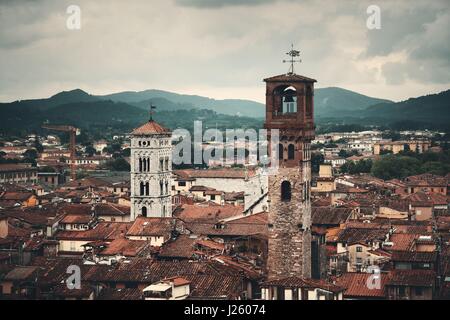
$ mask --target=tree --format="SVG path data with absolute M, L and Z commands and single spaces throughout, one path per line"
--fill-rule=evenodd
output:
M 44 172 L 48 173 L 52 172 L 56 172 L 56 171 L 53 167 L 47 166 L 39 168 L 39 172 Z
M 391 139 L 393 141 L 397 141 L 401 139 L 401 136 L 399 132 L 397 131 L 390 131 L 382 133 L 382 138 L 385 139 Z
M 341 166 L 340 171 L 343 173 L 357 174 L 362 173 L 367 173 L 371 172 L 372 167 L 373 163 L 371 159 L 362 159 L 358 161 L 349 161 L 345 163 L 345 164 Z
M 26 150 L 23 154 L 24 158 L 27 159 L 35 160 L 38 156 L 38 154 L 36 150 L 37 149 L 30 149 Z
M 42 153 L 44 149 L 42 145 L 39 141 L 39 140 L 38 136 L 36 136 L 34 144 L 34 148 L 38 151 L 36 152 Z
M 408 176 L 415 175 L 421 173 L 421 164 L 419 160 L 412 157 L 392 155 L 386 155 L 379 160 L 374 163 L 371 170 L 372 175 L 381 179 L 387 180 L 395 178 L 402 179 Z
M 426 173 L 430 173 L 443 176 L 450 172 L 450 164 L 434 161 L 429 161 L 431 162 L 426 162 L 422 165 L 421 170 L 422 172 Z
M 311 159 L 311 163 L 312 171 L 316 173 L 318 173 L 320 168 L 320 165 L 324 163 L 324 155 L 321 153 L 313 153 Z
M 338 154 L 339 157 L 343 158 L 347 158 L 358 154 L 358 151 L 354 149 L 353 149 L 349 151 L 345 150 L 346 149 L 341 149 Z
M 96 150 L 92 145 L 88 145 L 87 147 L 86 145 L 85 152 L 89 157 L 92 157 L 95 153 L 96 155 Z
M 121 153 L 123 157 L 130 157 L 131 153 L 131 149 L 130 148 L 127 148 L 123 149 Z
M 105 165 L 106 168 L 113 171 L 130 171 L 130 164 L 123 158 L 118 158 L 116 159 L 107 161 L 107 162 Z

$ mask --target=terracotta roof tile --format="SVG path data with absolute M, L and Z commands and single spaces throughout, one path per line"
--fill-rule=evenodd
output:
M 169 133 L 170 131 L 159 124 L 153 120 L 150 120 L 141 126 L 133 130 L 132 133 L 134 135 L 139 135 L 156 134 Z
M 430 287 L 434 286 L 436 279 L 436 273 L 432 270 L 391 270 L 389 278 L 387 285 L 404 286 L 419 286 Z
M 163 236 L 166 240 L 171 237 L 171 232 L 175 229 L 177 225 L 182 225 L 182 223 L 179 219 L 167 217 L 168 218 L 148 217 L 144 217 L 140 216 L 133 222 L 131 227 L 127 233 L 127 236 Z
M 283 74 L 264 79 L 265 82 L 313 82 L 317 82 L 317 80 L 303 76 L 295 74 Z
M 380 287 L 371 289 L 367 286 L 367 282 L 369 278 L 373 274 L 365 273 L 345 273 L 336 279 L 336 284 L 340 286 L 345 288 L 344 296 L 351 298 L 360 298 L 364 297 L 371 298 L 381 298 L 385 297 L 385 286 L 388 280 L 388 274 L 383 273 L 379 274 L 380 283 Z

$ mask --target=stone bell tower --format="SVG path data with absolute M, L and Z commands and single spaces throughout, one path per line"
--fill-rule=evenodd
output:
M 277 172 L 269 176 L 269 186 L 268 195 L 270 202 L 268 221 L 269 232 L 267 269 L 269 278 L 296 276 L 307 278 L 311 278 L 311 213 L 310 190 L 311 170 L 310 143 L 314 138 L 313 102 L 314 86 L 316 80 L 295 74 L 293 68 L 294 57 L 300 52 L 293 50 L 288 54 L 292 56 L 290 73 L 263 79 L 266 83 L 266 118 L 264 126 L 268 131 L 275 129 L 279 130 L 278 160 L 280 165 Z
M 131 220 L 135 220 L 138 215 L 149 217 L 170 217 L 172 214 L 171 186 L 172 166 L 172 153 L 171 132 L 150 118 L 148 122 L 133 130 L 131 134 L 131 177 L 130 181 L 131 187 Z

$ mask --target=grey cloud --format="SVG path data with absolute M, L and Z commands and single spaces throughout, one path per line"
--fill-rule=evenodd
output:
M 365 53 L 366 56 L 383 56 L 389 54 L 407 44 L 408 40 L 412 38 L 416 35 L 424 32 L 424 24 L 434 22 L 439 11 L 437 9 L 424 7 L 418 8 L 405 9 L 405 11 L 395 12 L 391 12 L 388 8 L 384 9 L 381 5 L 381 29 L 376 29 L 368 31 L 368 46 Z
M 413 78 L 424 93 L 436 83 L 448 83 L 449 19 L 445 5 L 425 7 L 418 2 L 408 7 L 414 0 L 396 1 L 402 8 L 393 10 L 381 0 L 383 29 L 377 34 L 366 29 L 366 8 L 372 1 L 353 0 L 344 2 L 301 0 L 222 1 L 190 0 L 136 0 L 125 2 L 120 0 L 100 2 L 77 0 L 82 10 L 83 27 L 80 31 L 70 32 L 65 29 L 65 9 L 73 0 L 13 1 L 0 1 L 0 101 L 47 96 L 59 91 L 80 87 L 92 93 L 107 93 L 120 90 L 137 90 L 156 88 L 199 94 L 205 90 L 224 95 L 240 98 L 264 99 L 263 77 L 286 72 L 289 67 L 282 62 L 292 42 L 301 52 L 302 63 L 296 67 L 297 72 L 318 79 L 318 86 L 341 86 L 355 89 L 364 88 L 365 94 L 395 99 L 404 94 L 405 88 L 399 88 Z M 370 63 L 370 58 L 406 50 L 408 59 L 400 64 L 385 64 L 380 71 L 385 79 L 379 80 L 377 66 Z M 215 10 L 196 10 L 195 8 L 210 8 Z M 367 44 L 367 52 L 359 56 Z M 416 8 L 423 8 L 423 17 Z
M 278 0 L 176 0 L 176 3 L 182 6 L 190 7 L 203 8 L 219 8 L 229 6 L 249 6 L 260 5 L 270 3 Z

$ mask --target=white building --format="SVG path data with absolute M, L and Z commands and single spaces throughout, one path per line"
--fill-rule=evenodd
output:
M 133 221 L 137 216 L 141 215 L 147 217 L 169 217 L 172 215 L 171 202 L 172 151 L 171 136 L 171 132 L 154 121 L 151 120 L 140 127 L 135 129 L 131 134 L 131 220 Z

